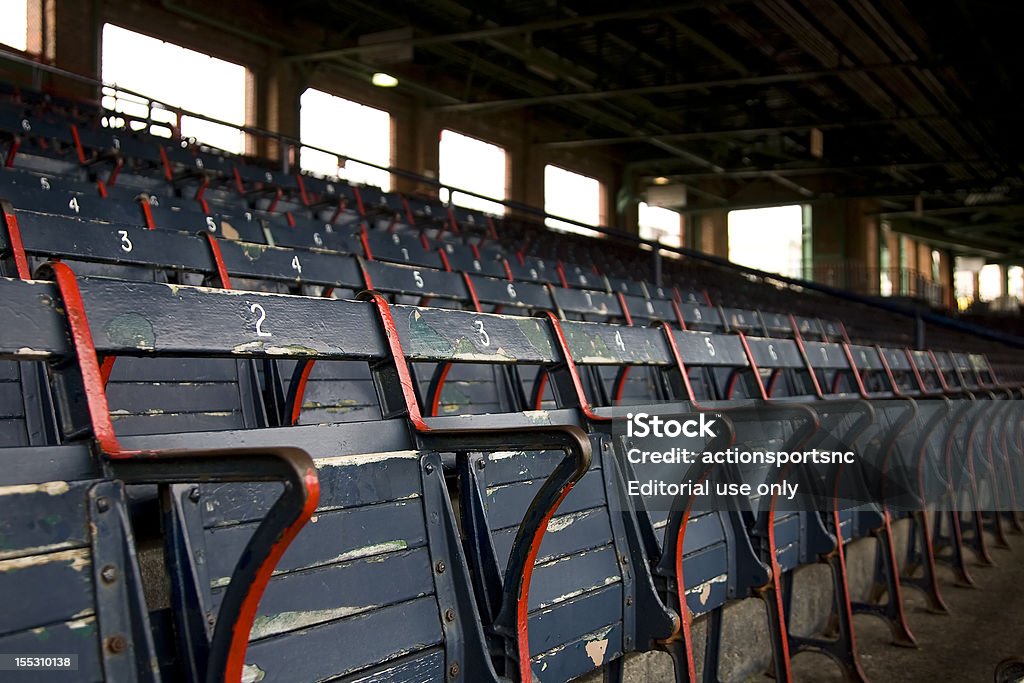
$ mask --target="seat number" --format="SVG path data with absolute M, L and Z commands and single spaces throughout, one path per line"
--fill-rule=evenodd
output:
M 124 230 L 118 230 L 117 233 L 121 238 L 121 242 L 120 246 L 122 250 L 126 253 L 130 253 L 133 248 L 133 244 L 130 239 L 128 235 L 128 231 Z
M 626 351 L 626 346 L 622 337 L 620 331 L 616 330 L 614 338 L 615 340 L 615 345 L 622 351 Z
M 293 256 L 291 261 L 291 265 L 292 269 L 296 271 L 300 276 L 302 272 L 302 267 L 298 256 Z
M 69 208 L 73 210 L 77 215 L 80 211 L 79 203 L 76 197 L 72 197 L 69 203 Z
M 473 325 L 478 335 L 480 343 L 485 347 L 490 347 L 490 339 L 489 335 L 484 328 L 484 322 L 478 319 L 473 321 Z
M 413 278 L 415 283 L 417 287 L 422 289 L 424 286 L 424 281 L 420 271 L 413 271 Z
M 708 351 L 709 355 L 713 357 L 717 355 L 715 347 L 710 337 L 705 337 L 704 341 Z
M 252 303 L 249 307 L 250 312 L 258 314 L 258 317 L 255 322 L 255 332 L 258 337 L 268 337 L 272 336 L 270 332 L 263 329 L 262 326 L 266 320 L 267 315 L 263 305 L 256 303 Z

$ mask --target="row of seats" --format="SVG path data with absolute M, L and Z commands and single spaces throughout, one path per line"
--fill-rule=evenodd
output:
M 671 654 L 679 681 L 695 678 L 691 621 L 707 621 L 704 677 L 717 681 L 723 608 L 737 599 L 765 599 L 776 677 L 791 680 L 790 657 L 803 650 L 825 651 L 854 679 L 860 679 L 851 615 L 862 611 L 886 618 L 898 643 L 913 643 L 900 598 L 903 585 L 922 588 L 935 609 L 945 608 L 935 564 L 949 561 L 963 582 L 971 582 L 967 550 L 990 559 L 986 531 L 1002 544 L 1017 518 L 1022 442 L 1015 401 L 1020 390 L 1000 384 L 985 356 L 854 343 L 830 320 L 711 305 L 698 289 L 671 288 L 536 257 L 495 240 L 493 220 L 423 219 L 426 210 L 373 210 L 372 189 L 351 188 L 356 205 L 319 199 L 330 193 L 308 176 L 246 176 L 232 158 L 188 147 L 185 161 L 172 164 L 169 148 L 103 156 L 76 122 L 64 151 L 33 117 L 19 135 L 0 184 L 3 211 L 1 303 L 12 323 L 0 331 L 7 469 L 0 477 L 0 595 L 18 596 L 59 584 L 48 603 L 16 598 L 0 633 L 6 652 L 81 652 L 82 680 L 170 679 L 400 681 L 471 680 L 565 681 L 599 668 L 619 680 L 626 653 L 659 649 Z M 637 477 L 612 419 L 645 406 L 652 412 L 715 412 L 727 431 L 690 449 L 793 450 L 850 443 L 865 461 L 887 463 L 884 473 L 854 466 L 840 473 L 861 503 L 786 510 L 773 499 L 737 497 L 726 507 L 684 498 L 660 509 L 628 494 L 625 482 Z M 789 628 L 793 570 L 819 561 L 831 567 L 838 639 L 796 637 Z M 850 598 L 843 545 L 866 536 L 878 543 L 884 601 Z M 771 482 L 772 471 L 716 465 L 703 475 L 714 481 Z M 896 548 L 890 526 L 904 515 L 915 525 L 909 548 Z M 106 147 L 131 151 L 121 135 Z
M 390 304 L 378 293 L 361 302 L 77 277 L 67 264 L 55 263 L 39 272 L 56 282 L 3 280 L 3 300 L 18 324 L 5 327 L 1 350 L 26 395 L 47 386 L 49 413 L 22 419 L 57 423 L 60 443 L 9 447 L 4 485 L 5 595 L 29 594 L 60 571 L 81 577 L 41 607 L 32 599 L 7 616 L 8 646 L 29 649 L 30 634 L 67 639 L 91 635 L 96 677 L 162 661 L 167 676 L 223 670 L 230 681 L 245 671 L 268 680 L 320 680 L 359 673 L 350 680 L 436 680 L 462 669 L 469 677 L 567 680 L 637 650 L 666 647 L 684 670 L 692 665 L 689 620 L 747 595 L 767 596 L 778 676 L 789 679 L 789 656 L 805 648 L 826 650 L 858 678 L 850 618 L 856 608 L 886 616 L 902 638 L 911 638 L 898 601 L 902 553 L 892 547 L 888 510 L 868 505 L 852 510 L 778 512 L 758 501 L 737 500 L 733 510 L 647 510 L 623 491 L 629 465 L 609 421 L 624 408 L 598 405 L 592 397 L 629 367 L 661 376 L 679 411 L 713 410 L 731 424 L 730 440 L 753 450 L 775 444 L 779 451 L 825 441 L 838 425 L 844 442 L 862 444 L 862 455 L 894 438 L 898 470 L 908 483 L 924 467 L 940 480 L 909 491 L 925 542 L 920 544 L 929 598 L 942 607 L 935 573 L 937 528 L 929 531 L 925 507 L 935 490 L 954 497 L 969 489 L 977 507 L 948 515 L 955 568 L 969 581 L 962 542 L 987 557 L 982 530 L 1018 523 L 996 503 L 1017 492 L 1021 418 L 1011 409 L 979 408 L 997 389 L 971 380 L 955 389 L 979 400 L 925 401 L 929 388 L 962 377 L 958 360 L 825 342 L 806 342 L 490 314 Z M 248 359 L 366 365 L 378 391 L 382 414 L 378 420 L 253 429 L 167 431 L 167 421 L 122 435 L 104 383 L 106 359 L 201 357 L 199 365 L 172 360 L 181 373 L 217 365 L 238 373 L 236 401 L 260 399 L 240 390 Z M 522 409 L 467 416 L 430 416 L 417 395 L 417 366 L 437 363 L 546 372 L 545 411 Z M 840 640 L 832 642 L 795 637 L 786 628 L 786 575 L 799 566 L 824 559 L 833 564 Z M 879 571 L 892 592 L 887 606 L 849 602 L 841 543 L 879 531 L 889 565 Z M 146 484 L 159 484 L 160 532 L 170 585 L 167 613 L 147 609 L 132 538 L 155 533 L 145 521 Z M 958 439 L 990 446 L 951 463 L 945 462 L 946 444 Z M 156 382 L 137 385 L 138 409 L 169 398 Z M 335 655 L 292 659 L 326 639 L 345 644 Z M 446 471 L 458 482 L 459 531 L 445 484 Z M 904 396 L 882 410 L 852 397 Z M 90 529 L 112 511 L 112 535 Z M 37 524 L 41 510 L 52 511 L 56 523 Z M 155 617 L 175 623 L 162 631 L 148 623 Z M 38 382 L 42 358 L 52 382 Z M 768 404 L 745 408 L 748 398 L 769 399 Z M 128 649 L 108 646 L 119 635 Z

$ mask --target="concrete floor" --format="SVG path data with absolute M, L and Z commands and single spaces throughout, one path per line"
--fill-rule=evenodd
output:
M 941 569 L 942 593 L 950 609 L 950 615 L 927 613 L 922 595 L 914 589 L 905 589 L 905 602 L 911 627 L 920 646 L 916 649 L 899 648 L 889 644 L 889 630 L 881 621 L 868 616 L 856 616 L 856 630 L 863 671 L 873 683 L 904 682 L 909 683 L 938 682 L 991 683 L 996 664 L 1008 656 L 1024 656 L 1024 536 L 1009 536 L 1012 550 L 994 549 L 992 553 L 997 566 L 971 568 L 978 588 L 955 587 L 951 571 Z M 829 683 L 842 680 L 838 668 L 826 657 L 811 653 L 795 656 L 793 663 L 796 681 Z M 766 677 L 754 677 L 747 680 L 765 682 Z
M 956 587 L 952 571 L 939 565 L 941 592 L 950 610 L 949 616 L 928 612 L 923 595 L 913 588 L 904 587 L 904 603 L 910 625 L 919 645 L 915 649 L 891 646 L 889 627 L 879 619 L 861 615 L 855 617 L 856 635 L 862 669 L 871 683 L 993 683 L 996 665 L 1007 657 L 1024 655 L 1024 535 L 1010 535 L 1011 549 L 997 549 L 989 538 L 996 567 L 971 566 L 971 573 L 978 586 L 974 588 Z M 755 598 L 733 603 L 726 609 L 720 670 L 723 683 L 770 683 L 773 679 L 761 673 L 771 666 L 763 603 Z M 824 628 L 831 605 L 831 589 L 827 567 L 817 565 L 800 568 L 791 623 L 795 633 L 813 634 Z M 627 656 L 625 683 L 668 683 L 674 680 L 670 658 L 662 652 Z M 795 683 L 841 683 L 843 679 L 838 665 L 824 655 L 803 652 L 792 659 Z M 874 562 L 874 543 L 862 539 L 846 547 L 852 595 L 864 595 Z M 695 658 L 700 679 L 702 665 L 703 619 L 694 624 Z M 905 521 L 893 526 L 899 549 L 904 547 L 908 527 Z M 605 679 L 599 671 L 579 679 L 579 683 L 600 683 Z

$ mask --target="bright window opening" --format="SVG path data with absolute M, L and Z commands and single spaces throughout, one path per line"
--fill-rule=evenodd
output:
M 1019 301 L 1024 300 L 1024 268 L 1017 266 L 1013 266 L 1008 269 L 1008 295 L 1014 297 Z
M 439 146 L 439 182 L 494 198 L 507 199 L 507 156 L 505 148 L 446 129 L 442 131 Z M 457 205 L 496 215 L 503 215 L 506 210 L 504 205 L 456 191 L 449 196 L 447 188 L 442 188 L 441 199 Z
M 573 172 L 548 164 L 544 170 L 544 184 L 545 212 L 551 215 L 574 220 L 588 225 L 599 226 L 601 221 L 602 186 L 597 179 Z M 545 218 L 545 225 L 559 230 L 597 237 L 600 233 L 574 224 L 552 218 Z
M 28 0 L 0 0 L 0 43 L 14 48 L 21 51 L 27 51 L 28 25 Z
M 1000 297 L 1002 293 L 1001 270 L 998 264 L 987 264 L 981 270 L 979 274 L 979 299 L 982 301 L 991 301 Z
M 638 209 L 638 216 L 639 236 L 644 239 L 656 241 L 668 246 L 677 247 L 682 247 L 682 228 L 681 215 L 677 212 L 666 208 L 653 206 L 640 202 Z
M 741 265 L 796 278 L 802 277 L 803 254 L 804 211 L 801 205 L 732 211 L 728 215 L 728 230 L 729 260 Z
M 303 147 L 301 153 L 301 169 L 328 176 L 336 176 L 355 183 L 374 185 L 386 191 L 391 190 L 391 174 L 387 171 L 352 160 L 359 160 L 389 168 L 392 163 L 392 138 L 391 117 L 388 112 L 313 89 L 306 89 L 300 99 L 300 128 L 301 142 L 337 153 L 332 154 Z
M 183 108 L 237 126 L 245 125 L 247 70 L 242 66 L 109 24 L 104 24 L 102 40 L 102 80 L 108 85 L 127 89 L 161 101 L 171 106 Z M 181 116 L 181 136 L 234 153 L 243 153 L 245 144 L 244 133 L 233 127 L 209 122 L 193 117 Z M 104 87 L 103 107 L 144 120 L 149 112 L 145 99 L 118 91 L 113 87 Z M 168 125 L 151 127 L 153 133 L 168 136 L 176 118 L 173 112 L 153 108 L 151 116 L 154 121 Z M 137 124 L 134 129 L 144 128 L 146 124 Z
M 958 310 L 966 310 L 975 299 L 974 278 L 974 273 L 969 270 L 958 269 L 954 271 L 954 293 L 957 303 Z

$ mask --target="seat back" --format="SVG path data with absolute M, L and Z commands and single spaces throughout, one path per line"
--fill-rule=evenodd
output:
M 641 624 L 638 609 L 647 569 L 630 519 L 616 512 L 623 509 L 621 472 L 605 443 L 610 443 L 609 435 L 591 433 L 590 440 L 597 456 L 555 511 L 535 558 L 531 558 L 532 579 L 528 610 L 521 613 L 520 629 L 528 629 L 531 674 L 541 680 L 564 680 L 579 676 L 634 649 L 646 649 L 653 638 L 650 623 Z M 444 362 L 545 367 L 561 405 L 578 405 L 582 385 L 567 364 L 550 319 L 512 317 L 461 311 L 441 311 L 396 305 L 390 309 L 405 356 L 411 364 Z M 563 458 L 556 452 L 534 448 L 485 454 L 463 454 L 457 459 L 462 524 L 475 539 L 469 554 L 478 580 L 478 602 L 497 606 L 496 596 L 502 587 L 500 570 L 510 562 L 512 543 L 535 495 L 558 468 Z M 537 423 L 577 423 L 578 415 L 572 409 L 517 414 Z M 467 415 L 438 418 L 468 427 L 475 422 L 517 419 L 509 415 Z M 670 635 L 673 621 L 667 613 L 660 624 L 662 638 Z

